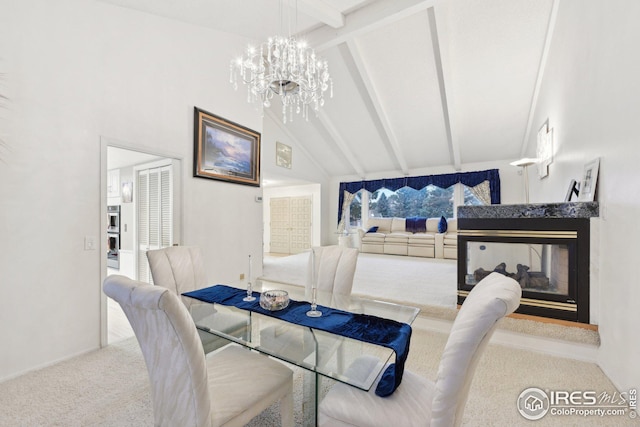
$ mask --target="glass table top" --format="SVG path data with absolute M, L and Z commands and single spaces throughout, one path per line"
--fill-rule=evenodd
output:
M 190 311 L 198 329 L 203 333 L 218 336 L 290 363 L 305 369 L 364 390 L 369 390 L 381 372 L 386 363 L 393 362 L 394 352 L 388 348 L 337 335 L 317 329 L 298 325 L 258 313 L 219 304 L 212 304 L 185 297 L 189 301 Z M 335 308 L 353 313 L 367 314 L 410 324 L 414 321 L 419 312 L 419 308 L 352 296 L 341 295 L 317 291 L 317 305 Z M 257 293 L 269 290 L 284 290 L 288 292 L 290 299 L 300 301 L 311 301 L 311 290 L 301 286 L 269 281 L 258 280 L 253 286 L 254 296 L 259 297 Z M 370 373 L 351 373 L 348 368 L 355 359 L 364 355 L 374 356 L 381 361 Z M 246 290 L 246 282 L 227 285 Z

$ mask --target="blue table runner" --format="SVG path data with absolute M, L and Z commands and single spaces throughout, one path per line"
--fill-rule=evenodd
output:
M 307 317 L 306 313 L 310 306 L 309 302 L 303 302 L 291 300 L 287 308 L 279 311 L 271 311 L 263 309 L 259 304 L 259 292 L 254 292 L 256 300 L 249 302 L 242 300 L 247 294 L 245 290 L 223 285 L 216 285 L 210 287 L 185 293 L 182 295 L 206 302 L 232 306 L 283 320 L 295 324 L 313 328 L 369 343 L 383 346 L 392 349 L 396 355 L 396 363 L 389 365 L 383 374 L 375 391 L 376 395 L 383 397 L 391 395 L 400 384 L 409 350 L 410 340 L 412 330 L 410 325 L 403 323 L 370 315 L 353 313 L 318 305 L 318 309 L 323 313 L 322 317 L 316 318 Z

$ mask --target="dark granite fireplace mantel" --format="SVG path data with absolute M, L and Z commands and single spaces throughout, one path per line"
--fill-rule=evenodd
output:
M 484 205 L 480 206 L 460 206 L 457 210 L 457 218 L 471 218 L 475 219 L 482 218 L 497 218 L 501 219 L 512 218 L 590 218 L 599 216 L 599 206 L 597 202 L 566 202 L 564 203 L 523 204 Z
M 590 288 L 589 281 L 590 237 L 590 219 L 599 215 L 598 202 L 568 202 L 563 203 L 497 205 L 479 206 L 460 206 L 457 211 L 458 225 L 458 301 L 461 305 L 483 272 L 498 271 L 500 261 L 507 261 L 507 271 L 502 273 L 519 280 L 523 290 L 523 297 L 517 312 L 527 314 L 585 323 L 589 323 Z M 536 287 L 515 277 L 516 267 L 519 275 L 521 264 L 527 270 L 532 267 L 531 254 L 536 252 L 535 245 L 541 245 L 548 249 L 550 264 L 556 265 L 556 260 L 563 259 L 568 285 L 567 289 Z M 529 254 L 528 260 L 514 255 L 523 249 Z M 502 253 L 496 260 L 490 256 L 494 253 Z M 531 276 L 542 272 L 531 269 Z M 552 282 L 546 273 L 544 278 Z M 483 264 L 479 269 L 477 263 Z

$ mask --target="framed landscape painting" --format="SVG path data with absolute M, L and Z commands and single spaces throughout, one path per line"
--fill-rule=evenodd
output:
M 224 181 L 246 185 L 259 186 L 260 162 L 260 133 L 195 107 L 194 112 L 194 177 L 198 177 Z

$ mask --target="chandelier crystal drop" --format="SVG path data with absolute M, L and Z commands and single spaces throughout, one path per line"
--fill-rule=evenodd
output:
M 248 46 L 243 56 L 231 62 L 230 67 L 230 82 L 236 90 L 238 86 L 238 76 L 247 87 L 247 99 L 249 103 L 260 102 L 261 108 L 269 108 L 272 100 L 277 94 L 282 102 L 282 114 L 284 123 L 293 120 L 293 113 L 300 114 L 307 120 L 310 107 L 317 113 L 324 104 L 324 94 L 328 89 L 333 98 L 333 83 L 329 73 L 327 61 L 316 56 L 315 51 L 293 36 L 284 37 L 276 36 L 269 39 L 258 47 Z

